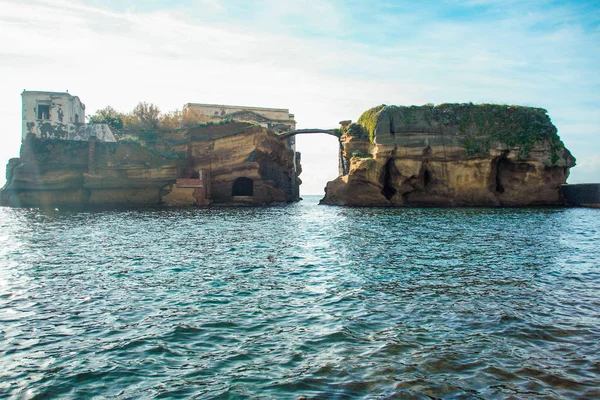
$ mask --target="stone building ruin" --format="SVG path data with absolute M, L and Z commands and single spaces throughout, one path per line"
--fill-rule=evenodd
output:
M 22 95 L 22 140 L 26 139 L 29 134 L 41 139 L 77 140 L 85 141 L 116 142 L 115 137 L 107 124 L 85 124 L 85 106 L 78 97 L 65 92 L 30 91 L 23 90 Z

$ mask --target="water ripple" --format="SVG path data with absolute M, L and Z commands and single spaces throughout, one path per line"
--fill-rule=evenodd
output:
M 354 209 L 317 206 L 315 197 L 300 204 L 266 209 L 162 210 L 51 211 L 0 209 L 0 397 L 29 398 L 84 398 L 96 396 L 126 398 L 305 398 L 326 399 L 373 398 L 447 398 L 600 397 L 600 245 L 600 211 L 588 209 Z

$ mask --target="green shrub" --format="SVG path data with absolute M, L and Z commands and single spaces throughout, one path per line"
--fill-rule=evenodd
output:
M 373 158 L 373 155 L 369 153 L 366 153 L 366 154 L 359 150 L 355 150 L 352 154 L 353 159 L 354 157 L 359 158 Z

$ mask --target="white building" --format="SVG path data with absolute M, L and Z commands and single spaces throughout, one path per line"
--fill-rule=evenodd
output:
M 65 92 L 22 91 L 23 118 L 22 127 L 22 141 L 30 134 L 42 139 L 85 140 L 93 140 L 111 142 L 117 141 L 107 124 L 85 124 L 85 106 L 78 97 Z

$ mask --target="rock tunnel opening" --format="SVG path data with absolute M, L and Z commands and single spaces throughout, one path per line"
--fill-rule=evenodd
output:
M 232 187 L 232 196 L 253 196 L 254 183 L 252 179 L 244 177 L 240 177 L 235 180 Z
M 535 167 L 525 162 L 512 162 L 506 158 L 502 158 L 496 162 L 495 173 L 496 193 L 501 194 L 512 187 L 514 187 L 524 181 L 526 174 L 535 170 Z
M 386 163 L 384 167 L 383 185 L 382 194 L 387 200 L 391 200 L 397 191 L 392 184 L 393 180 L 392 174 L 392 170 L 394 167 L 394 161 L 392 157 Z
M 423 177 L 423 183 L 425 190 L 429 184 L 431 180 L 431 176 L 430 172 L 426 169 L 425 169 Z
M 497 162 L 496 167 L 496 176 L 495 180 L 496 182 L 496 186 L 495 191 L 498 193 L 504 193 L 505 189 L 503 183 L 503 179 L 506 172 L 510 170 L 510 162 L 506 158 L 502 158 Z

